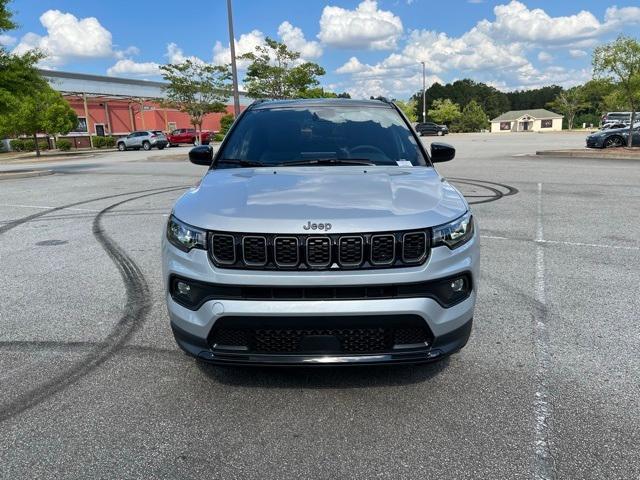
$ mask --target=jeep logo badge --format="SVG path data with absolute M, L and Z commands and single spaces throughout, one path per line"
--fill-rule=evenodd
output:
M 308 230 L 322 230 L 327 231 L 331 230 L 332 226 L 331 223 L 311 223 L 310 221 L 305 225 L 303 225 L 303 229 Z

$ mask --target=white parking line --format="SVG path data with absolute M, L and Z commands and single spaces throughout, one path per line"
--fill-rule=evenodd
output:
M 539 182 L 537 200 L 536 252 L 535 293 L 536 303 L 534 313 L 534 342 L 536 361 L 536 387 L 534 403 L 535 427 L 535 472 L 534 479 L 539 480 L 551 480 L 555 478 L 554 462 L 550 452 L 549 429 L 549 421 L 552 414 L 547 381 L 547 374 L 551 361 L 548 350 L 549 342 L 546 322 L 547 318 L 545 283 L 545 273 L 544 250 L 542 244 L 544 240 L 542 198 L 542 184 Z

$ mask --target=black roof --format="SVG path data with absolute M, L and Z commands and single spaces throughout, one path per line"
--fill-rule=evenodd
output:
M 383 107 L 390 108 L 391 104 L 387 102 L 379 100 L 362 100 L 339 98 L 311 98 L 307 99 L 266 100 L 259 100 L 253 103 L 250 108 L 255 109 L 285 108 L 290 107 L 306 107 L 329 106 L 368 107 Z

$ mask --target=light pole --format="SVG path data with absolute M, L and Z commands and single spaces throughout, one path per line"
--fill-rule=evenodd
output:
M 423 82 L 422 103 L 422 121 L 425 122 L 426 120 L 426 81 L 425 62 L 421 61 L 422 66 L 423 78 Z
M 233 26 L 232 9 L 231 0 L 227 0 L 228 20 L 228 25 L 230 44 L 230 48 L 232 71 L 233 99 L 234 97 L 234 114 L 236 119 L 240 113 L 240 108 L 238 84 L 237 72 Z

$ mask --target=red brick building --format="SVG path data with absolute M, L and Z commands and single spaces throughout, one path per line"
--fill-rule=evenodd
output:
M 41 74 L 47 79 L 53 88 L 61 92 L 78 115 L 79 121 L 75 131 L 66 136 L 77 147 L 90 147 L 89 135 L 103 135 L 124 136 L 133 131 L 146 129 L 168 131 L 178 128 L 186 128 L 191 127 L 188 115 L 171 108 L 166 108 L 161 105 L 166 84 L 161 82 L 54 71 L 41 70 Z M 222 112 L 206 115 L 202 128 L 206 130 L 216 131 L 220 130 L 220 120 Z M 251 100 L 241 93 L 240 98 L 242 107 L 248 105 Z M 229 114 L 234 111 L 231 103 L 226 107 Z

